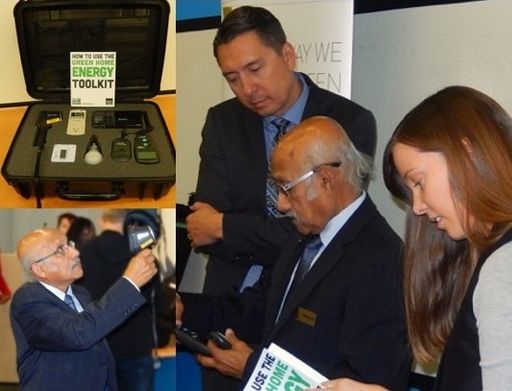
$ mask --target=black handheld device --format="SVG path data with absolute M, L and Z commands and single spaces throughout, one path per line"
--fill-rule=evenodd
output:
M 111 156 L 114 161 L 121 162 L 126 162 L 130 160 L 131 156 L 131 145 L 129 140 L 125 138 L 118 138 L 112 141 L 111 152 Z
M 189 195 L 187 203 L 187 206 L 191 206 L 197 201 L 196 194 L 195 192 L 190 192 Z
M 200 340 L 198 334 L 186 328 L 182 327 L 177 327 L 175 331 L 177 340 L 185 347 L 195 353 L 198 353 L 204 355 L 210 355 L 210 351 L 208 347 Z
M 41 156 L 46 144 L 47 133 L 54 123 L 62 122 L 62 113 L 55 111 L 41 111 L 36 121 L 36 129 L 33 146 L 38 148 L 34 167 L 34 189 L 36 200 L 36 207 L 40 209 L 43 192 L 42 184 L 39 177 L 40 175 L 40 166 Z
M 93 128 L 109 128 L 132 129 L 144 128 L 149 124 L 146 113 L 141 111 L 124 110 L 126 111 L 94 111 L 92 114 L 91 124 Z
M 36 121 L 36 131 L 33 146 L 43 148 L 46 143 L 47 133 L 54 123 L 58 123 L 62 121 L 62 112 L 46 111 L 44 110 L 40 112 Z
M 146 248 L 150 248 L 152 246 L 156 243 L 156 238 L 152 229 L 149 225 L 147 226 L 140 226 L 130 227 L 128 233 L 129 248 L 132 253 L 136 253 Z
M 197 333 L 184 327 L 177 327 L 175 331 L 176 331 L 176 336 L 179 342 L 188 349 L 195 353 L 199 353 L 203 355 L 212 355 L 206 343 L 202 341 Z M 213 331 L 209 333 L 209 338 L 218 348 L 225 350 L 233 348 L 231 344 L 223 334 L 217 331 Z
M 185 219 L 188 215 L 192 213 L 192 211 L 190 207 L 197 201 L 195 192 L 190 192 L 186 206 L 187 207 L 183 209 L 183 218 Z
M 152 144 L 151 140 L 145 135 L 138 135 L 135 137 L 134 148 L 134 153 L 136 161 L 141 164 L 154 164 L 160 161 L 158 153 Z
M 211 331 L 209 335 L 209 339 L 213 341 L 217 347 L 224 350 L 231 349 L 232 347 L 231 343 L 229 342 L 225 336 L 225 335 L 218 331 Z

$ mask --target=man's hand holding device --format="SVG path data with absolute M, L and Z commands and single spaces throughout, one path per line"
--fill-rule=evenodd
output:
M 135 255 L 130 261 L 123 275 L 140 288 L 142 286 L 148 282 L 157 272 L 154 256 L 151 249 L 155 243 L 156 239 L 151 227 L 147 226 L 142 227 L 133 227 L 128 233 L 130 249 Z
M 214 339 L 210 339 L 207 345 L 210 351 L 210 356 L 203 355 L 199 355 L 198 358 L 199 363 L 205 367 L 212 368 L 227 376 L 230 376 L 241 380 L 248 358 L 252 354 L 253 349 L 243 341 L 237 338 L 233 330 L 227 328 L 225 336 L 222 336 L 231 347 L 226 349 L 218 346 L 219 340 L 217 335 Z

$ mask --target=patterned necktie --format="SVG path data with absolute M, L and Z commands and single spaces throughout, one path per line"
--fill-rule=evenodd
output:
M 268 156 L 269 156 L 267 177 L 266 186 L 266 201 L 267 215 L 275 217 L 284 217 L 285 215 L 280 212 L 277 208 L 278 193 L 273 185 L 270 175 L 270 157 L 278 141 L 287 131 L 291 127 L 292 123 L 286 119 L 277 117 L 270 122 L 275 127 L 275 133 L 269 144 Z M 255 264 L 250 267 L 244 279 L 240 288 L 240 292 L 242 291 L 247 287 L 253 286 L 258 280 L 260 278 L 263 267 L 260 265 Z
M 266 201 L 267 211 L 269 216 L 280 217 L 285 216 L 277 210 L 278 193 L 272 183 L 270 176 L 270 163 L 268 166 L 267 180 L 266 191 Z M 270 144 L 269 159 L 269 164 L 271 154 L 280 138 L 285 134 L 292 124 L 291 122 L 284 118 L 274 118 L 271 122 L 275 128 L 276 132 Z
M 315 257 L 322 246 L 323 245 L 321 241 L 320 237 L 317 233 L 317 235 L 312 235 L 305 239 L 307 243 L 299 260 L 296 269 L 295 274 L 287 292 L 283 300 L 276 319 L 276 323 L 279 318 L 284 307 L 286 302 L 295 294 L 299 287 L 302 280 L 309 270 L 312 262 Z
M 274 137 L 272 149 L 273 149 L 281 137 L 285 134 L 290 127 L 291 126 L 291 122 L 284 118 L 276 118 L 271 121 L 271 122 L 273 126 L 277 129 L 277 132 Z
M 318 252 L 322 246 L 322 242 L 319 235 L 311 235 L 310 239 L 306 245 L 303 253 L 301 257 L 294 277 L 294 281 L 300 282 L 302 280 L 309 270 L 312 262 Z
M 69 294 L 66 294 L 64 300 L 65 303 L 72 309 L 77 312 L 78 312 L 77 307 L 76 307 L 74 302 L 72 298 Z

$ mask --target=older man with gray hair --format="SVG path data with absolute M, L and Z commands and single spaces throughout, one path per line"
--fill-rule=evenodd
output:
M 177 306 L 177 322 L 201 334 L 231 328 L 226 334 L 233 348 L 224 350 L 209 342 L 211 356 L 199 356 L 200 363 L 227 376 L 247 381 L 263 348 L 275 342 L 329 378 L 343 378 L 364 383 L 364 389 L 405 390 L 410 370 L 410 356 L 408 348 L 401 290 L 400 259 L 401 240 L 388 224 L 364 190 L 364 182 L 370 173 L 369 160 L 355 148 L 342 127 L 331 118 L 316 116 L 303 121 L 280 140 L 272 155 L 271 173 L 278 196 L 277 209 L 291 217 L 298 231 L 285 245 L 271 273 L 255 287 L 236 297 L 213 297 L 182 293 Z M 243 341 L 258 342 L 254 346 Z
M 133 314 L 145 301 L 139 290 L 157 271 L 151 250 L 143 250 L 132 258 L 123 275 L 99 301 L 92 302 L 86 290 L 72 283 L 83 275 L 78 251 L 72 242 L 68 242 L 65 235 L 58 230 L 40 229 L 25 235 L 18 244 L 17 254 L 23 268 L 33 281 L 27 282 L 14 293 L 11 309 L 11 322 L 16 342 L 18 370 L 21 390 L 54 391 L 118 390 L 114 364 L 109 348 L 104 339 L 107 334 Z

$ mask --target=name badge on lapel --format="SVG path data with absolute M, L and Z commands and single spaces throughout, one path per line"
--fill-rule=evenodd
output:
M 301 307 L 299 307 L 296 313 L 295 317 L 297 321 L 311 327 L 314 327 L 316 323 L 317 314 L 314 312 L 308 309 Z

